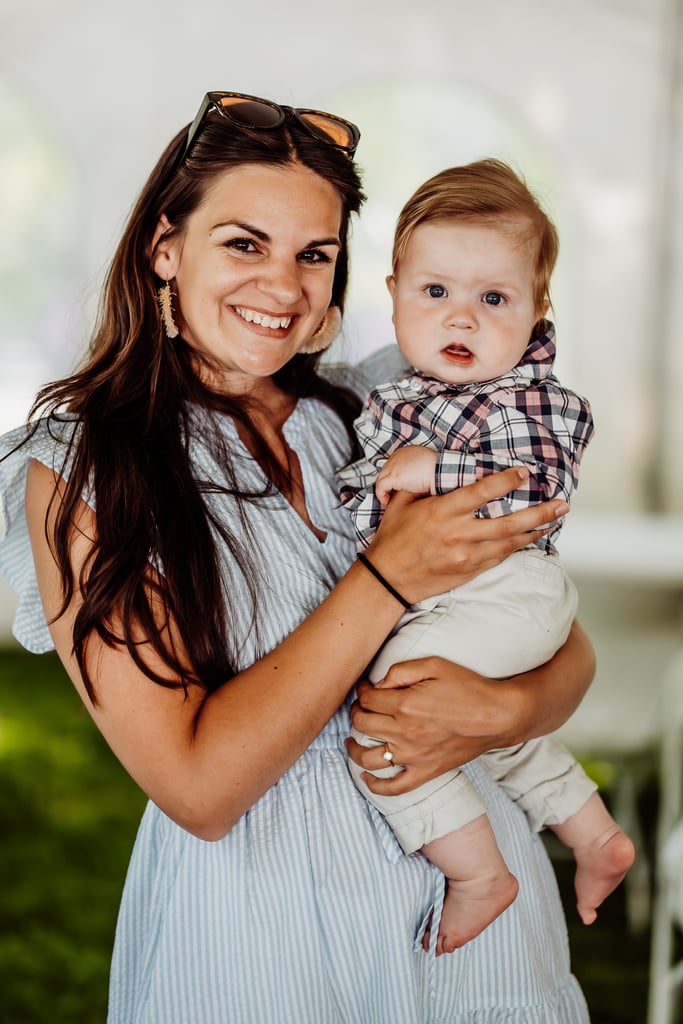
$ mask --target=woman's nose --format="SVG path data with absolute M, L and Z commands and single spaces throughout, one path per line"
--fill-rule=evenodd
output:
M 282 307 L 288 307 L 300 298 L 302 291 L 300 272 L 297 262 L 283 259 L 271 262 L 263 268 L 261 283 L 262 290 L 278 303 Z

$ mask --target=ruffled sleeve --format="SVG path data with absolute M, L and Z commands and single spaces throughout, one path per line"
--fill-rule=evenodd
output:
M 12 627 L 13 634 L 20 644 L 33 653 L 43 653 L 54 648 L 41 603 L 25 515 L 25 493 L 28 462 L 34 458 L 63 476 L 68 476 L 67 454 L 69 450 L 68 441 L 73 435 L 75 426 L 71 422 L 49 427 L 45 421 L 29 428 L 22 426 L 0 437 L 0 573 L 18 596 L 18 604 Z

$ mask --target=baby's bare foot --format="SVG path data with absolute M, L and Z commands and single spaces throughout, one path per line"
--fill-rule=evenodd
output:
M 494 876 L 488 873 L 483 876 L 464 881 L 447 879 L 447 887 L 437 938 L 436 955 L 450 953 L 476 937 L 516 899 L 519 884 L 513 875 L 506 871 Z M 423 941 L 423 947 L 428 952 L 430 932 L 426 931 Z
M 584 924 L 592 924 L 597 916 L 597 909 L 607 896 L 611 894 L 621 882 L 633 863 L 635 856 L 635 852 L 632 840 L 614 823 L 584 847 L 575 847 L 574 851 L 577 867 L 575 878 L 575 888 L 578 912 Z

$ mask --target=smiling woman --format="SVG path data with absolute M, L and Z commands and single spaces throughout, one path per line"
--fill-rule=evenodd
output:
M 340 242 L 342 204 L 335 187 L 304 166 L 280 167 L 245 165 L 223 174 L 183 232 L 174 231 L 166 216 L 159 221 L 153 240 L 155 273 L 164 280 L 174 280 L 176 320 L 184 339 L 197 356 L 201 376 L 210 386 L 263 397 L 273 386 L 270 377 L 288 363 L 308 342 L 321 323 L 329 305 Z M 250 209 L 249 224 L 242 219 L 244 209 Z
M 373 698 L 372 710 L 353 701 L 353 687 L 398 620 L 404 605 L 463 584 L 540 536 L 561 507 L 553 501 L 494 522 L 475 518 L 474 510 L 512 490 L 528 474 L 515 468 L 443 497 L 393 502 L 368 552 L 387 589 L 356 557 L 351 521 L 339 502 L 335 472 L 356 451 L 352 422 L 373 370 L 346 368 L 331 380 L 318 373 L 319 357 L 345 304 L 349 221 L 363 199 L 352 152 L 359 133 L 336 116 L 290 109 L 250 97 L 246 111 L 205 100 L 191 129 L 180 130 L 160 158 L 132 211 L 107 276 L 89 354 L 79 371 L 39 392 L 34 424 L 5 436 L 0 454 L 0 487 L 7 530 L 0 542 L 0 568 L 20 592 L 15 634 L 33 652 L 55 648 L 96 727 L 148 798 L 123 893 L 112 966 L 109 1011 L 110 1024 L 207 1024 L 333 1020 L 413 1024 L 426 1020 L 491 1024 L 491 1005 L 510 1007 L 509 1020 L 584 1024 L 586 1008 L 568 965 L 563 919 L 549 864 L 519 813 L 481 768 L 471 768 L 504 839 L 521 894 L 502 928 L 495 921 L 478 947 L 438 962 L 418 948 L 426 918 L 441 907 L 443 878 L 423 857 L 401 857 L 393 839 L 351 782 L 344 741 L 359 714 L 384 730 L 409 779 L 427 780 L 488 750 L 560 726 L 583 694 L 593 669 L 590 647 L 577 627 L 560 653 L 540 671 L 496 683 L 439 659 L 412 666 L 420 685 Z

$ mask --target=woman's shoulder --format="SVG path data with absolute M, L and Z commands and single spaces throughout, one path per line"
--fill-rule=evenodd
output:
M 35 459 L 64 476 L 68 475 L 68 469 L 78 426 L 72 418 L 61 417 L 36 421 L 14 429 L 0 437 L 0 573 L 18 596 L 18 604 L 13 626 L 14 635 L 22 645 L 37 654 L 52 649 L 53 645 L 43 612 L 38 589 L 26 520 L 25 507 L 26 478 L 29 462 Z
M 333 363 L 332 362 L 323 364 L 320 371 L 326 378 L 353 391 L 359 398 L 364 399 L 370 389 L 383 382 L 395 380 L 404 375 L 409 367 L 400 351 L 396 345 L 388 345 L 374 351 L 355 364 Z
M 37 460 L 64 477 L 68 477 L 79 425 L 74 418 L 66 416 L 53 416 L 24 424 L 11 430 L 0 437 L 0 537 L 4 535 L 11 521 L 23 504 L 28 465 L 31 460 Z
M 48 417 L 22 424 L 0 436 L 0 479 L 4 487 L 8 476 L 13 471 L 26 466 L 32 458 L 61 471 L 77 438 L 79 427 L 78 421 L 73 417 L 66 414 L 55 414 Z

